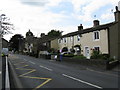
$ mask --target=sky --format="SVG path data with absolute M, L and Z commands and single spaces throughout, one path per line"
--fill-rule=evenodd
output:
M 12 33 L 14 34 L 9 34 L 4 36 L 5 39 L 10 40 L 11 37 L 16 34 L 21 34 L 25 37 L 26 32 L 30 29 L 33 33 L 35 37 L 40 37 L 40 34 L 43 33 L 47 34 L 47 33 L 53 29 L 63 31 L 63 35 L 72 32 L 77 31 L 77 27 L 81 24 L 83 25 L 83 28 L 93 27 L 93 20 L 98 19 L 100 22 L 100 24 L 104 24 L 115 21 L 114 20 L 114 16 L 115 6 L 118 6 L 118 3 L 120 0 L 0 0 L 0 14 L 4 13 L 9 19 L 10 17 L 10 22 L 14 25 L 14 29 L 16 30 L 12 30 Z

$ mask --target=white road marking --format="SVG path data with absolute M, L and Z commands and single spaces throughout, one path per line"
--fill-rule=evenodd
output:
M 64 76 L 69 78 L 80 82 L 86 84 L 97 88 L 102 89 L 102 87 L 95 85 L 85 81 L 78 79 L 68 75 L 64 74 L 61 74 Z
M 53 70 L 48 68 L 41 65 L 40 66 L 40 67 L 46 69 L 50 71 L 54 71 Z
M 2 73 L 0 70 L 0 75 Z
M 30 63 L 35 64 L 34 62 L 30 61 L 29 60 Z

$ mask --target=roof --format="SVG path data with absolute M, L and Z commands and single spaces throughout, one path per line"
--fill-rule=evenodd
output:
M 46 35 L 40 38 L 39 39 L 40 43 L 43 43 L 48 42 L 57 38 L 59 37 L 51 37 Z
M 2 38 L 2 40 L 8 43 L 8 41 L 6 39 Z
M 83 34 L 95 31 L 106 29 L 113 25 L 117 23 L 118 22 L 111 22 L 111 23 L 100 25 L 94 27 L 83 29 L 79 31 L 72 32 L 64 35 L 59 38 L 61 38 L 73 36 L 80 34 Z

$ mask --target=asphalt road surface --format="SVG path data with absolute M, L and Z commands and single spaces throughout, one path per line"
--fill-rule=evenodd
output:
M 76 65 L 68 64 L 64 64 L 64 62 L 61 62 L 53 60 L 38 59 L 33 57 L 22 55 L 13 55 L 13 54 L 9 56 L 9 59 L 12 64 L 13 65 L 18 76 L 17 76 L 20 80 L 24 88 L 32 88 L 36 89 L 41 88 L 96 88 L 100 89 L 107 88 L 118 88 L 118 74 L 113 73 L 115 74 L 104 72 L 96 71 L 88 68 L 82 67 L 76 67 Z

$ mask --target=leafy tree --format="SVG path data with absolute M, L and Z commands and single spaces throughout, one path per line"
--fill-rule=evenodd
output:
M 7 18 L 5 14 L 1 14 L 3 15 L 0 15 L 0 35 L 10 34 L 12 32 L 10 31 L 14 29 L 13 24 L 10 23 L 10 19 L 8 17 Z
M 57 37 L 62 35 L 62 31 L 56 30 L 50 30 L 52 31 L 48 32 L 48 36 L 53 37 Z
M 19 49 L 20 44 L 20 40 L 23 40 L 24 37 L 20 34 L 16 34 L 13 36 L 12 37 L 9 42 L 10 42 L 10 48 L 14 49 L 16 51 L 20 50 Z

